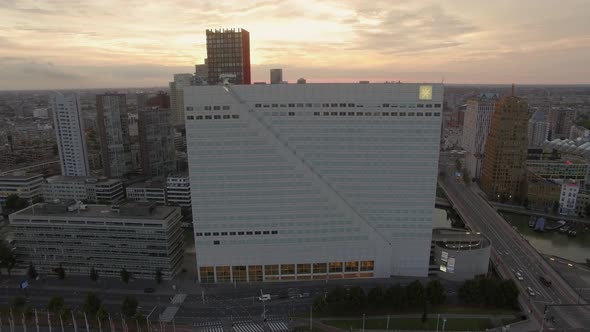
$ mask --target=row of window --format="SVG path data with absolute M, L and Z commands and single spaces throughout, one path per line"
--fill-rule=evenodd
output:
M 350 273 L 350 278 L 369 277 L 373 275 L 362 274 L 374 271 L 374 261 L 349 261 L 342 262 L 295 264 L 284 264 L 237 266 L 203 266 L 199 268 L 199 273 L 200 281 L 205 283 L 220 282 L 249 282 L 279 280 L 295 280 L 295 278 L 303 280 L 302 276 L 308 276 L 307 279 L 311 279 L 310 275 L 322 275 L 324 279 L 329 274 L 337 274 L 342 276 L 342 273 Z
M 306 108 L 318 107 L 327 108 L 363 108 L 366 106 L 363 104 L 347 103 L 284 103 L 276 104 L 278 103 L 266 104 L 256 103 L 254 108 L 295 108 L 293 107 L 301 108 L 305 107 Z M 371 105 L 366 107 L 391 108 L 439 108 L 443 106 L 440 104 L 396 104 L 384 103 L 380 105 Z
M 326 108 L 362 108 L 366 105 L 351 103 L 283 103 L 279 104 L 275 103 L 271 104 L 265 104 L 257 103 L 254 108 L 305 108 L 319 107 Z M 394 104 L 384 103 L 380 105 L 371 105 L 371 107 L 388 108 L 440 108 L 442 104 Z M 204 110 L 229 110 L 232 108 L 228 105 L 208 105 L 201 108 Z M 186 111 L 194 111 L 195 107 L 191 106 L 187 106 Z M 196 108 L 200 110 L 200 107 Z
M 420 117 L 424 116 L 429 117 L 440 117 L 440 112 L 314 112 L 313 115 L 316 116 L 392 116 L 396 117 L 398 116 L 402 117 L 409 116 L 416 116 Z M 223 119 L 239 119 L 239 114 L 233 114 L 231 115 L 227 114 L 222 115 L 196 115 L 198 116 L 188 115 L 186 120 L 198 120 Z M 282 115 L 294 116 L 297 114 L 294 112 L 282 113 L 277 112 L 273 112 L 272 116 L 278 115 Z
M 239 236 L 248 235 L 263 235 L 278 234 L 277 230 L 267 230 L 263 231 L 246 231 L 218 232 L 197 232 L 196 235 L 197 237 L 204 236 L 232 236 L 241 235 Z
M 239 115 L 238 114 L 234 114 L 228 115 L 230 114 L 226 114 L 222 115 L 201 115 L 193 116 L 191 115 L 187 116 L 187 120 L 201 120 L 206 119 L 204 120 L 217 119 L 239 119 Z

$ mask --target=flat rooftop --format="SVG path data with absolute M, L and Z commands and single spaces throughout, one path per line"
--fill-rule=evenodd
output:
M 68 205 L 62 204 L 38 203 L 12 214 L 15 217 L 26 217 L 39 216 L 51 218 L 58 217 L 78 217 L 125 219 L 144 219 L 163 220 L 177 209 L 176 207 L 156 205 L 151 203 L 135 202 L 122 204 L 119 211 L 113 210 L 110 205 L 86 205 L 85 209 L 75 210 L 71 212 L 67 210 Z

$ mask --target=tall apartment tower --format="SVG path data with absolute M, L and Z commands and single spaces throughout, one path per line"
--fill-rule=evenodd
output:
M 494 109 L 495 104 L 499 98 L 499 94 L 495 93 L 482 93 L 478 98 L 469 100 L 464 114 L 462 140 L 462 147 L 467 152 L 465 156 L 465 166 L 472 178 L 480 178 L 482 170 L 485 143 L 489 131 L 491 119 Z
M 443 96 L 443 86 L 439 84 L 263 84 L 193 87 L 185 89 L 187 144 L 199 281 L 204 282 L 257 281 L 384 277 L 393 275 L 428 276 Z
M 53 117 L 61 168 L 62 175 L 67 176 L 88 176 L 90 172 L 88 158 L 88 153 L 85 136 L 83 117 L 78 94 L 67 94 L 55 93 L 51 95 L 50 103 L 53 110 Z
M 220 75 L 225 74 L 234 75 L 235 78 L 228 80 L 232 83 L 237 84 L 251 84 L 250 47 L 249 32 L 243 29 L 231 29 L 211 30 L 206 30 L 207 50 L 208 78 L 209 85 L 216 85 L 224 81 L 220 79 Z
M 480 181 L 482 189 L 492 200 L 512 200 L 520 196 L 524 176 L 527 151 L 528 111 L 528 105 L 526 101 L 513 95 L 501 98 L 496 105 L 485 147 L 483 173 Z
M 550 140 L 559 139 L 567 139 L 570 134 L 570 130 L 573 125 L 576 118 L 576 110 L 569 108 L 552 108 L 549 112 L 549 118 L 550 136 Z
M 123 176 L 131 171 L 132 167 L 127 108 L 126 99 L 126 94 L 121 94 L 108 93 L 96 96 L 97 118 L 103 163 L 104 176 L 118 178 Z
M 172 123 L 176 126 L 180 126 L 184 125 L 184 96 L 183 94 L 184 88 L 193 85 L 194 80 L 194 76 L 189 73 L 185 73 L 181 74 L 174 74 L 174 81 L 169 83 L 170 89 L 170 106 L 172 113 Z
M 549 128 L 547 123 L 543 111 L 537 110 L 532 116 L 528 124 L 528 147 L 541 147 L 548 138 Z
M 281 84 L 283 81 L 283 74 L 282 69 L 270 69 L 270 83 L 273 84 Z
M 174 141 L 175 131 L 171 121 L 171 110 L 167 109 L 161 109 L 157 107 L 141 109 L 138 114 L 138 127 L 141 163 L 144 174 L 152 176 L 166 176 L 176 171 L 176 155 Z

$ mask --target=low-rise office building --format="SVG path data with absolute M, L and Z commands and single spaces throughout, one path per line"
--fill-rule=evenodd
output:
M 15 194 L 22 198 L 31 202 L 35 199 L 42 197 L 42 192 L 43 176 L 40 174 L 33 174 L 17 172 L 0 176 L 0 204 L 3 204 L 8 196 Z
M 165 188 L 164 181 L 159 179 L 150 180 L 143 182 L 135 183 L 131 185 L 126 188 L 127 199 L 140 202 L 154 202 L 160 204 L 166 204 L 166 192 Z
M 121 180 L 113 179 L 86 177 L 75 177 L 55 176 L 46 179 L 46 183 L 43 184 L 43 197 L 46 202 L 60 201 L 64 202 L 69 200 L 97 202 L 108 204 L 114 204 L 124 200 L 123 184 Z
M 167 176 L 166 183 L 167 204 L 183 207 L 191 207 L 191 196 L 190 183 L 189 178 L 187 174 L 178 174 L 176 175 Z
M 183 243 L 180 208 L 157 205 L 153 203 L 125 203 L 117 209 L 107 205 L 80 205 L 72 202 L 59 204 L 42 203 L 34 205 L 10 215 L 10 224 L 14 231 L 14 237 L 17 254 L 26 262 L 32 262 L 39 273 L 52 273 L 53 269 L 62 266 L 68 275 L 88 275 L 92 267 L 102 276 L 118 277 L 122 269 L 126 269 L 134 278 L 153 279 L 157 270 L 161 270 L 163 279 L 172 279 L 181 269 Z

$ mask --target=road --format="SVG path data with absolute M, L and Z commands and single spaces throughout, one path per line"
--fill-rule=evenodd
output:
M 547 318 L 554 317 L 555 322 L 549 323 L 543 323 L 545 305 L 556 304 L 577 304 L 577 294 L 547 263 L 532 246 L 525 241 L 479 194 L 474 184 L 467 186 L 460 180 L 450 175 L 446 175 L 440 184 L 447 196 L 462 219 L 472 230 L 481 232 L 492 240 L 492 259 L 499 269 L 505 276 L 513 278 L 521 291 L 521 302 L 528 306 L 532 313 L 531 317 L 550 328 L 580 329 L 590 327 L 590 309 L 579 307 L 550 307 L 546 314 Z M 539 280 L 539 276 L 544 276 L 552 281 L 552 287 L 545 287 Z M 443 166 L 447 169 L 446 174 L 454 174 L 451 163 L 447 163 Z M 517 281 L 515 272 L 520 272 L 525 279 L 522 281 Z M 526 287 L 531 287 L 536 295 L 531 296 L 526 292 Z

